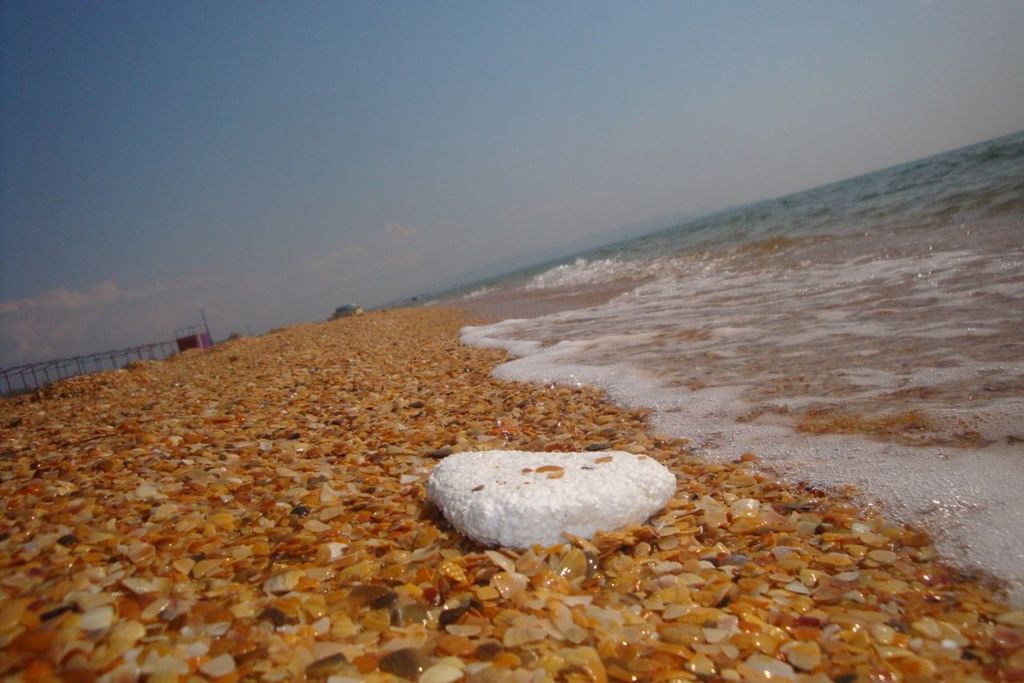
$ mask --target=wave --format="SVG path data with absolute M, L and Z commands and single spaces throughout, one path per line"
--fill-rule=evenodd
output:
M 493 286 L 482 286 L 460 297 L 461 300 L 471 300 L 494 292 L 497 288 Z
M 575 288 L 590 285 L 601 285 L 615 282 L 632 281 L 641 282 L 673 275 L 689 271 L 693 263 L 702 260 L 707 254 L 684 254 L 669 256 L 660 256 L 632 259 L 621 259 L 616 257 L 597 259 L 577 258 L 574 262 L 556 266 L 536 275 L 523 286 L 524 290 L 531 291 L 561 288 Z
M 621 260 L 614 258 L 591 260 L 579 257 L 573 263 L 559 265 L 535 276 L 525 285 L 525 289 L 533 290 L 570 287 L 607 282 L 620 279 L 634 269 Z

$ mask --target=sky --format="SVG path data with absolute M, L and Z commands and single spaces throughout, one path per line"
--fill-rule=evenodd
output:
M 1024 118 L 1024 2 L 644 2 L 188 2 L 61 2 L 11 0 L 0 5 L 0 366 L 169 339 L 177 327 L 197 323 L 203 306 L 215 338 L 326 317 L 340 304 L 377 305 L 422 292 L 467 270 L 565 244 L 650 216 L 709 209 L 784 194 L 1020 130 Z

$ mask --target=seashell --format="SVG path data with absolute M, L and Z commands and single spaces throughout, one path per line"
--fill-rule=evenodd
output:
M 275 594 L 286 593 L 294 589 L 303 575 L 302 570 L 290 570 L 280 574 L 276 575 L 264 582 L 263 586 L 263 590 L 268 593 Z
M 459 621 L 460 618 L 470 609 L 475 606 L 481 606 L 474 600 L 470 598 L 464 600 L 457 605 L 451 608 L 443 610 L 438 617 L 438 623 L 441 628 L 444 628 Z
M 701 677 L 709 677 L 714 675 L 716 671 L 714 663 L 705 654 L 699 653 L 688 660 L 685 667 L 688 671 Z
M 578 548 L 573 548 L 563 557 L 556 570 L 557 575 L 564 578 L 570 582 L 577 578 L 582 578 L 587 576 L 588 572 L 588 561 L 583 551 Z
M 140 500 L 149 500 L 157 498 L 164 497 L 161 493 L 159 487 L 151 482 L 142 482 L 134 491 L 135 496 Z
M 418 680 L 419 683 L 452 683 L 464 677 L 461 669 L 446 663 L 438 663 L 425 670 L 420 676 Z
M 526 643 L 537 642 L 545 639 L 548 634 L 544 629 L 535 627 L 511 627 L 505 631 L 502 641 L 502 645 L 506 648 L 517 647 Z
M 493 550 L 485 550 L 483 553 L 504 571 L 508 573 L 515 573 L 515 566 L 514 561 L 503 554 Z
M 876 549 L 868 552 L 867 557 L 878 565 L 886 566 L 891 564 L 896 561 L 898 556 L 892 551 L 880 549 Z
M 737 666 L 737 670 L 743 675 L 759 680 L 766 680 L 785 679 L 794 680 L 796 675 L 794 669 L 788 664 L 779 660 L 756 652 Z
M 524 592 L 529 584 L 527 577 L 522 574 L 516 573 L 502 572 L 491 578 L 491 585 L 497 589 L 503 599 L 510 600 Z
M 367 606 L 372 609 L 380 609 L 389 607 L 394 604 L 398 598 L 398 594 L 394 591 L 383 586 L 361 584 L 352 587 L 348 597 L 357 605 Z
M 410 648 L 404 648 L 386 654 L 380 658 L 378 665 L 381 670 L 408 679 L 415 681 L 428 665 L 428 660 L 418 649 Z
M 994 618 L 997 623 L 1006 625 L 1020 627 L 1024 628 L 1024 610 L 1012 610 L 1003 613 Z
M 234 659 L 230 654 L 224 653 L 205 662 L 199 668 L 200 672 L 209 677 L 217 678 L 225 676 L 234 672 L 236 668 L 236 664 Z
M 110 627 L 113 622 L 114 616 L 114 611 L 112 607 L 108 606 L 102 606 L 90 609 L 84 612 L 79 619 L 79 627 L 86 631 L 97 631 L 104 630 Z
M 304 672 L 307 677 L 319 678 L 331 674 L 347 663 L 346 657 L 341 653 L 336 653 L 318 659 L 307 665 Z
M 813 641 L 792 644 L 791 646 L 784 648 L 784 653 L 789 663 L 798 669 L 805 671 L 810 671 L 816 668 L 821 662 L 821 652 L 817 643 Z

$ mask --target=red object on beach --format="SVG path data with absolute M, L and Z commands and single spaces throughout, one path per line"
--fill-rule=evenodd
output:
M 212 347 L 212 341 L 209 334 L 204 332 L 197 333 L 176 338 L 176 342 L 178 347 L 179 352 L 194 348 L 203 349 Z
M 212 339 L 206 319 L 205 313 L 201 307 L 200 310 L 203 322 L 201 325 L 196 325 L 180 328 L 175 331 L 175 340 L 177 344 L 179 352 L 194 348 L 203 349 L 211 348 L 213 345 Z

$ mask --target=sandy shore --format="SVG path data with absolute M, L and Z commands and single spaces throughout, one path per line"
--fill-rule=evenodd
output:
M 34 396 L 0 401 L 0 494 L 6 508 L 0 527 L 0 675 L 38 681 L 330 680 L 517 681 L 693 680 L 906 681 L 1024 680 L 1024 612 L 1005 607 L 992 585 L 944 569 L 925 535 L 861 512 L 841 495 L 778 482 L 756 471 L 756 454 L 730 465 L 710 465 L 688 456 L 685 443 L 647 433 L 643 414 L 618 409 L 593 390 L 501 383 L 488 376 L 504 353 L 461 347 L 456 336 L 466 318 L 454 311 L 423 309 L 386 312 L 297 327 L 119 371 L 65 381 Z M 424 481 L 437 460 L 453 449 L 579 450 L 589 446 L 648 453 L 678 474 L 678 494 L 650 524 L 563 545 L 518 552 L 482 548 L 464 540 L 424 500 Z

